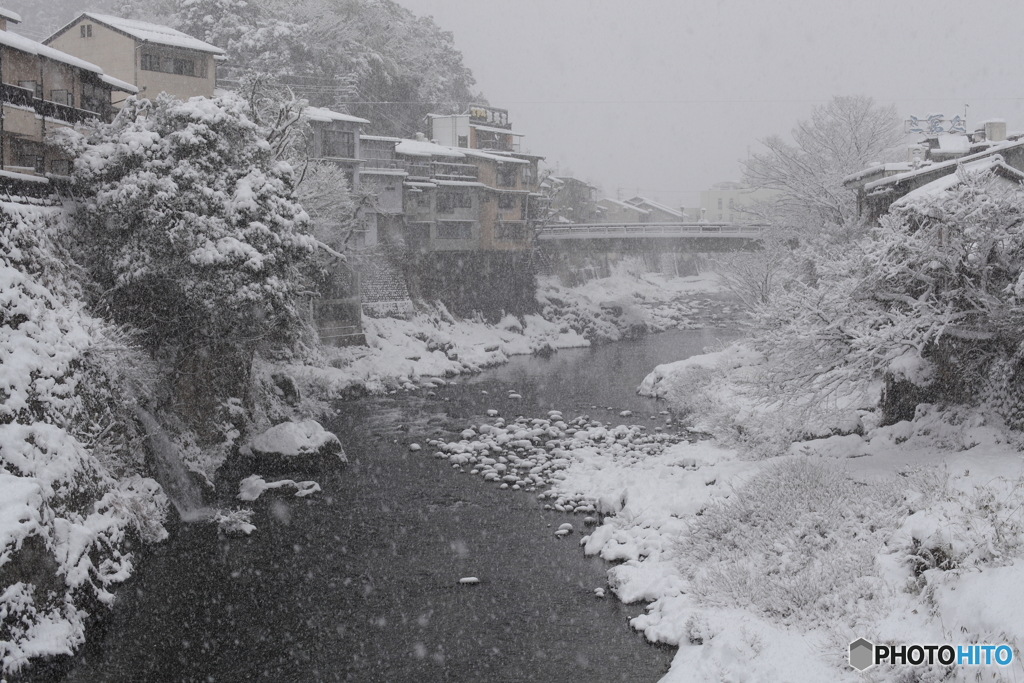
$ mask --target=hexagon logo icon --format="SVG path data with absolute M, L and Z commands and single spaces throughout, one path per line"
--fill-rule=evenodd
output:
M 874 665 L 873 658 L 874 645 L 862 637 L 850 643 L 849 648 L 849 662 L 852 667 L 859 671 L 863 671 Z

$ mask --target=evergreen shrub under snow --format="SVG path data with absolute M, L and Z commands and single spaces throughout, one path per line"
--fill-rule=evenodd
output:
M 0 205 L 0 407 L 0 674 L 18 672 L 30 659 L 70 653 L 83 641 L 87 608 L 112 601 L 111 589 L 130 575 L 134 559 L 129 545 L 162 539 L 166 500 L 154 481 L 141 476 L 125 445 L 137 436 L 123 421 L 123 407 L 109 394 L 122 380 L 119 369 L 106 363 L 110 347 L 121 346 L 103 323 L 83 312 L 76 286 L 52 237 L 66 228 L 60 208 Z
M 303 326 L 298 301 L 307 288 L 306 272 L 316 248 L 316 240 L 306 233 L 308 215 L 294 198 L 292 168 L 276 159 L 260 127 L 248 118 L 246 102 L 232 95 L 212 99 L 193 98 L 185 103 L 163 95 L 155 101 L 129 99 L 112 124 L 99 126 L 86 135 L 66 133 L 61 143 L 75 154 L 75 179 L 84 202 L 79 214 L 78 242 L 94 286 L 93 300 L 100 311 L 137 329 L 150 351 L 173 362 L 172 403 L 187 417 L 221 416 L 226 398 L 244 399 L 255 351 L 262 341 L 289 342 Z M 217 435 L 220 418 L 205 426 L 207 439 Z

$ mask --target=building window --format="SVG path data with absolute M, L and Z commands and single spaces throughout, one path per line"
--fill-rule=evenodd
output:
M 143 70 L 160 72 L 160 57 L 157 55 L 146 53 L 142 53 L 141 58 L 141 63 L 140 68 Z
M 735 207 L 735 203 L 733 198 L 729 198 L 729 209 L 734 211 Z
M 501 187 L 514 187 L 516 184 L 517 169 L 515 165 L 506 163 L 499 163 L 497 169 L 497 184 Z
M 195 76 L 195 60 L 187 59 L 174 58 L 172 66 L 174 74 L 178 75 Z
M 80 26 L 80 36 L 83 38 L 89 37 L 91 38 L 93 34 L 91 29 L 93 28 L 91 24 L 84 24 Z
M 206 69 L 205 56 L 200 59 L 200 67 L 197 75 L 196 59 L 164 56 L 158 54 L 142 52 L 140 59 L 140 70 L 166 73 L 196 77 L 205 77 Z
M 74 93 L 67 90 L 60 89 L 58 90 L 51 90 L 51 94 L 50 101 L 61 104 L 73 107 L 74 105 Z
M 23 140 L 19 142 L 16 150 L 17 158 L 17 165 L 23 167 L 32 169 L 39 173 L 44 173 L 44 150 L 43 143 L 29 140 Z
M 513 209 L 518 208 L 519 204 L 518 195 L 502 194 L 498 196 L 498 205 L 499 209 Z
M 80 104 L 82 109 L 97 113 L 102 113 L 110 103 L 110 92 L 104 89 L 89 83 L 82 83 L 82 91 Z
M 720 210 L 724 209 L 723 208 L 723 200 L 722 198 L 718 198 L 717 203 L 717 208 Z
M 454 213 L 456 209 L 473 209 L 472 195 L 465 193 L 439 192 L 436 196 L 436 211 L 440 214 L 450 214 Z
M 35 98 L 42 99 L 42 84 L 34 80 L 30 80 L 28 81 L 18 81 L 18 86 L 25 89 L 31 90 Z
M 354 143 L 355 143 L 354 133 L 347 131 L 323 130 L 322 147 L 322 157 L 336 158 L 355 159 Z
M 461 222 L 448 221 L 437 223 L 437 239 L 447 239 L 468 240 L 473 238 L 472 231 L 472 222 Z
M 521 223 L 498 223 L 496 227 L 495 239 L 503 241 L 523 241 L 525 238 L 525 225 Z
M 457 146 L 461 148 L 469 148 L 469 137 L 460 135 L 458 138 L 458 142 Z

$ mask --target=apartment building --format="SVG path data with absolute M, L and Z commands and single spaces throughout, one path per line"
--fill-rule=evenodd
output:
M 45 192 L 50 179 L 59 179 L 71 173 L 70 161 L 47 141 L 48 133 L 60 127 L 72 127 L 89 119 L 112 120 L 115 111 L 111 105 L 111 91 L 134 92 L 135 86 L 107 74 L 97 65 L 30 39 L 8 30 L 8 25 L 19 23 L 21 19 L 16 13 L 0 8 L 0 157 L 0 172 L 7 187 L 21 192 L 32 187 Z
M 133 86 L 142 97 L 154 99 L 163 91 L 182 100 L 195 96 L 213 97 L 216 81 L 216 63 L 226 58 L 224 50 L 171 28 L 150 23 L 90 12 L 85 12 L 44 40 L 44 44 L 100 66 L 104 72 Z M 134 92 L 122 90 L 114 93 L 115 105 Z

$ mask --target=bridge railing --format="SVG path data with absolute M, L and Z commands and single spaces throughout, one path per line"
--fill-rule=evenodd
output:
M 751 225 L 727 223 L 645 223 L 641 224 L 580 224 L 553 226 L 546 226 L 539 229 L 537 234 L 539 239 L 590 239 L 618 237 L 631 238 L 656 237 L 729 237 L 755 239 L 760 236 L 766 226 L 758 224 Z

